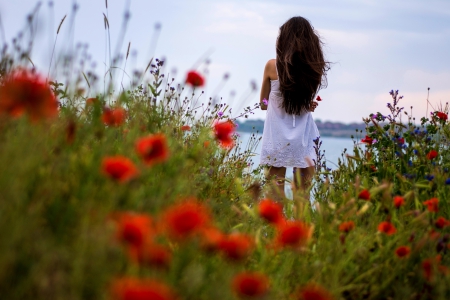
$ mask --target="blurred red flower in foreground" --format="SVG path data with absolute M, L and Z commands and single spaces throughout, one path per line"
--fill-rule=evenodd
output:
M 190 131 L 191 129 L 192 128 L 188 125 L 184 125 L 180 127 L 182 131 Z
M 348 221 L 346 222 L 342 222 L 339 226 L 339 231 L 347 233 L 354 229 L 355 227 L 355 225 L 353 221 Z
M 102 121 L 103 121 L 105 125 L 112 126 L 119 126 L 123 124 L 125 120 L 126 114 L 126 110 L 121 107 L 114 108 L 112 109 L 108 107 L 105 107 L 103 111 L 102 117 Z
M 184 239 L 198 233 L 208 225 L 210 221 L 209 209 L 204 205 L 198 202 L 193 197 L 183 202 L 173 205 L 166 210 L 163 217 L 163 223 L 170 236 L 176 239 Z
M 450 225 L 450 221 L 444 218 L 444 217 L 440 217 L 436 220 L 435 225 L 436 227 L 440 229 L 444 228 L 445 227 Z
M 435 150 L 430 150 L 427 154 L 427 156 L 426 154 L 427 159 L 431 160 L 437 157 L 438 156 L 438 152 Z
M 361 139 L 361 142 L 371 145 L 373 143 L 373 139 L 368 136 L 367 136 L 363 139 Z
M 277 203 L 272 200 L 268 199 L 264 199 L 259 203 L 258 207 L 259 215 L 268 222 L 273 224 L 277 224 L 283 220 L 284 219 L 282 210 L 282 206 L 278 203 Z
M 171 288 L 165 284 L 159 281 L 151 279 L 125 278 L 121 278 L 123 279 L 118 279 L 113 282 L 111 290 L 113 295 L 113 299 L 122 300 L 145 300 L 149 299 L 160 300 L 173 300 L 177 298 Z
M 225 148 L 229 148 L 233 147 L 234 143 L 234 141 L 231 136 L 235 129 L 235 125 L 230 121 L 225 121 L 227 122 L 217 122 L 214 126 L 215 136 L 218 141 L 219 141 L 221 146 Z
M 396 196 L 393 198 L 394 206 L 397 208 L 399 208 L 404 205 L 405 201 L 406 200 L 402 197 L 400 196 Z
M 143 245 L 142 247 L 136 248 L 133 247 L 129 249 L 130 256 L 137 262 L 142 265 L 146 265 L 161 268 L 168 268 L 171 262 L 172 258 L 172 254 L 169 249 L 161 245 L 154 243 L 150 242 L 150 243 Z
M 194 87 L 203 86 L 205 82 L 205 81 L 202 75 L 196 71 L 191 71 L 187 73 L 186 83 L 187 83 Z
M 378 226 L 378 231 L 382 232 L 388 235 L 391 235 L 395 233 L 396 232 L 396 228 L 393 225 L 393 224 L 387 221 L 383 221 L 385 222 L 381 222 Z
M 119 156 L 105 157 L 102 162 L 102 170 L 104 174 L 113 179 L 119 182 L 126 182 L 137 176 L 139 172 L 134 164 L 131 160 L 126 157 L 118 155 Z
M 427 206 L 428 211 L 433 212 L 438 212 L 439 210 L 438 205 L 439 201 L 438 198 L 431 198 L 431 199 L 424 201 L 423 204 Z
M 437 112 L 436 115 L 440 120 L 442 120 L 446 121 L 448 118 L 447 114 L 446 114 L 442 112 Z
M 208 228 L 203 229 L 201 235 L 201 245 L 204 250 L 208 252 L 214 252 L 218 250 L 219 250 L 219 245 L 223 238 L 224 238 L 224 234 L 218 229 L 214 227 L 206 227 Z
M 23 113 L 27 113 L 29 117 L 32 121 L 36 121 L 55 116 L 58 111 L 58 102 L 55 97 L 45 79 L 27 70 L 16 70 L 5 76 L 1 86 L 0 87 L 0 113 L 5 113 L 15 117 L 21 116 Z
M 370 192 L 366 189 L 365 189 L 359 193 L 358 198 L 361 199 L 366 200 L 370 200 Z
M 138 247 L 143 246 L 146 241 L 153 237 L 153 235 L 155 232 L 155 228 L 152 219 L 148 215 L 142 214 L 124 213 L 119 215 L 117 219 L 117 238 L 121 241 L 131 246 Z
M 226 257 L 233 260 L 240 260 L 247 256 L 253 248 L 253 241 L 251 237 L 247 235 L 238 233 L 233 233 L 222 238 L 222 239 L 219 243 L 219 249 L 224 255 Z
M 152 135 L 138 139 L 136 143 L 136 151 L 138 154 L 144 161 L 149 166 L 155 163 L 162 162 L 168 159 L 169 154 L 168 149 L 166 138 L 164 134 L 156 134 Z
M 264 295 L 267 291 L 269 287 L 269 280 L 266 275 L 256 272 L 244 272 L 236 275 L 233 279 L 232 285 L 234 291 L 238 296 L 245 297 L 260 297 Z
M 300 289 L 296 294 L 294 298 L 294 299 L 303 300 L 332 300 L 334 299 L 332 295 L 326 290 L 322 287 L 316 284 L 307 284 L 307 285 Z
M 309 225 L 300 221 L 290 221 L 290 220 L 281 223 L 278 227 L 277 239 L 278 245 L 283 246 L 297 247 L 302 246 L 309 240 L 312 234 L 313 228 Z
M 410 248 L 411 247 L 405 246 L 401 246 L 399 247 L 395 250 L 395 254 L 400 258 L 402 258 L 409 255 L 411 251 Z

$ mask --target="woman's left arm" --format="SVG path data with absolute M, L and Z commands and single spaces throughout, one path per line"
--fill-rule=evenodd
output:
M 261 89 L 260 96 L 260 104 L 261 110 L 267 110 L 267 105 L 262 101 L 265 99 L 269 99 L 270 89 L 271 91 L 270 79 L 269 75 L 271 66 L 271 61 L 267 61 L 264 71 Z

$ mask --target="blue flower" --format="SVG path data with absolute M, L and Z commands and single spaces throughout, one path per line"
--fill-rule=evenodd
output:
M 409 159 L 408 164 L 410 167 L 414 165 L 413 164 L 411 160 L 410 161 Z
M 414 149 L 413 152 L 416 156 L 418 154 L 418 150 Z
M 447 178 L 445 182 L 446 185 L 450 185 L 450 178 Z
M 400 152 L 396 151 L 395 150 L 395 155 L 398 156 L 400 156 Z
M 426 179 L 429 181 L 430 181 L 434 179 L 434 175 L 426 175 L 425 178 Z

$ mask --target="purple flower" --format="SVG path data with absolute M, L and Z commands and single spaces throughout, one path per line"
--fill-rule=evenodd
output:
M 221 111 L 220 111 L 216 114 L 220 117 L 224 116 L 223 115 L 223 112 Z
M 262 101 L 265 106 L 269 105 L 268 104 L 268 101 L 265 97 Z

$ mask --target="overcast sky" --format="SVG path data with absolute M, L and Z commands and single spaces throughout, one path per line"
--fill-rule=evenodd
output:
M 40 70 L 47 71 L 57 28 L 64 15 L 68 15 L 61 29 L 56 46 L 56 53 L 66 50 L 79 42 L 90 45 L 88 50 L 96 64 L 97 74 L 103 74 L 108 60 L 105 56 L 106 35 L 103 13 L 109 15 L 112 49 L 114 53 L 128 5 L 131 16 L 120 51 L 125 54 L 130 41 L 132 54 L 126 68 L 128 74 L 134 69 L 144 69 L 151 55 L 166 58 L 166 73 L 177 70 L 175 77 L 178 82 L 183 80 L 185 75 L 205 53 L 209 53 L 210 64 L 205 92 L 208 97 L 212 95 L 224 74 L 229 73 L 230 77 L 224 88 L 219 91 L 225 102 L 230 101 L 230 92 L 236 92 L 233 102 L 235 109 L 251 105 L 259 100 L 259 91 L 250 98 L 245 97 L 253 80 L 260 86 L 264 66 L 268 59 L 275 58 L 275 42 L 279 27 L 290 17 L 298 15 L 308 18 L 325 42 L 325 55 L 333 64 L 328 76 L 328 87 L 319 93 L 323 100 L 314 114 L 315 119 L 347 122 L 360 122 L 362 117 L 377 111 L 387 113 L 386 103 L 390 100 L 389 90 L 399 89 L 404 98 L 400 103 L 406 107 L 414 106 L 413 114 L 418 117 L 425 115 L 427 90 L 430 86 L 430 101 L 433 105 L 444 104 L 450 100 L 450 0 L 397 0 L 393 1 L 383 0 L 286 0 L 282 1 L 262 0 L 256 1 L 238 0 L 194 0 L 190 1 L 108 0 L 108 12 L 104 0 L 76 0 L 79 7 L 74 19 L 73 36 L 70 30 L 70 24 L 74 15 L 72 10 L 73 0 L 55 0 L 51 10 L 47 1 L 43 1 L 38 14 L 39 34 L 31 58 Z M 27 14 L 31 12 L 38 1 L 32 0 L 0 0 L 0 14 L 5 36 L 8 43 L 25 27 Z M 155 52 L 151 53 L 150 46 L 156 23 L 161 23 L 161 28 Z M 265 112 L 259 112 L 252 118 L 264 118 Z M 200 65 L 197 69 L 203 73 L 206 65 Z M 246 103 L 236 103 L 245 99 Z

